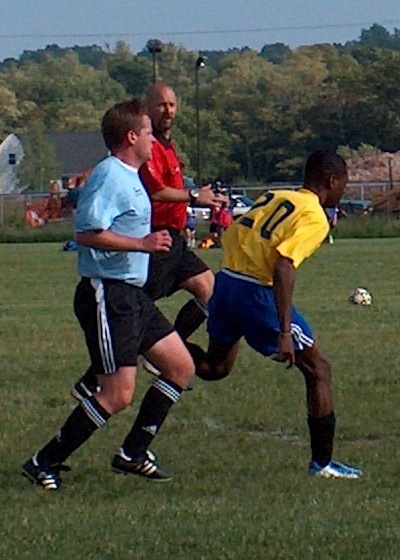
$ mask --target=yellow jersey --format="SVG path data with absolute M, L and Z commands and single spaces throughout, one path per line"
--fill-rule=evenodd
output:
M 318 249 L 325 239 L 329 231 L 328 220 L 316 194 L 306 189 L 301 189 L 296 191 L 288 190 L 268 191 L 257 200 L 252 209 L 234 222 L 227 230 L 222 237 L 224 252 L 222 267 L 257 280 L 263 285 L 272 286 L 274 268 L 279 256 L 287 257 L 292 261 L 295 268 L 299 267 L 301 263 Z

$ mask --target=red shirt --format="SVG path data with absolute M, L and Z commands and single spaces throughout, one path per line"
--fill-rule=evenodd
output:
M 215 206 L 211 211 L 211 223 L 216 225 L 225 229 L 230 226 L 233 220 L 232 214 L 228 208 L 223 208 Z
M 153 146 L 151 159 L 140 167 L 140 176 L 150 195 L 163 190 L 166 186 L 180 190 L 184 190 L 184 176 L 183 172 L 184 166 L 178 157 L 174 143 L 155 133 L 156 141 Z M 186 227 L 188 202 L 170 202 L 158 201 L 152 200 L 153 209 L 152 220 L 154 228 L 172 228 L 181 231 Z

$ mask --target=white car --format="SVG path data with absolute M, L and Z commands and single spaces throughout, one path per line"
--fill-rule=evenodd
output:
M 233 194 L 230 196 L 231 202 L 230 206 L 234 219 L 239 216 L 240 216 L 249 211 L 256 201 L 245 195 L 237 194 Z
M 231 202 L 230 208 L 234 219 L 250 210 L 250 209 L 255 202 L 254 200 L 245 195 L 239 194 L 231 194 L 230 198 Z M 194 211 L 197 218 L 203 220 L 209 220 L 211 213 L 211 209 L 208 207 L 193 206 L 192 208 Z

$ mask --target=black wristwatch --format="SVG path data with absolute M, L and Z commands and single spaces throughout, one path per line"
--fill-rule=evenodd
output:
M 200 193 L 200 189 L 198 188 L 194 188 L 189 190 L 190 204 L 192 205 L 196 204 L 198 198 Z

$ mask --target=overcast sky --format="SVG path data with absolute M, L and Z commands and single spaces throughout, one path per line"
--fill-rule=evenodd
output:
M 36 50 L 50 44 L 57 44 L 62 47 L 95 44 L 113 49 L 119 39 L 130 44 L 134 53 L 142 50 L 149 38 L 156 38 L 166 42 L 172 42 L 192 51 L 235 48 L 247 46 L 259 50 L 266 44 L 281 42 L 293 47 L 324 42 L 333 43 L 344 43 L 349 40 L 358 39 L 362 28 L 368 29 L 373 23 L 381 24 L 392 34 L 395 27 L 400 27 L 400 0 L 201 0 L 0 0 L 0 60 L 9 57 L 17 57 L 25 50 Z

